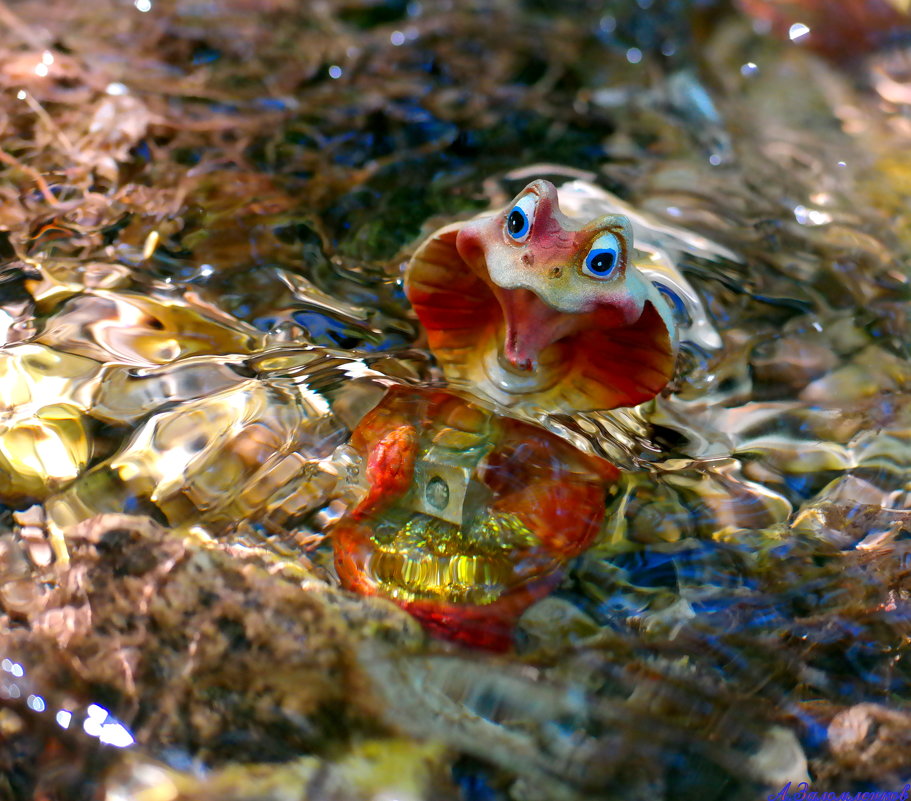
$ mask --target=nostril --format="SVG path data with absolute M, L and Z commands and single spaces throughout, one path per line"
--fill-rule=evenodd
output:
M 555 266 L 550 269 L 549 274 L 549 278 L 554 279 L 559 278 L 562 274 L 562 267 L 558 266 Z
M 530 267 L 534 266 L 534 257 L 533 253 L 526 251 L 522 256 L 522 261 L 525 266 Z

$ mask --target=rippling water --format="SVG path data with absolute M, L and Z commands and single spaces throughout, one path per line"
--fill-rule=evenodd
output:
M 866 30 L 852 50 L 815 18 L 775 18 L 778 39 L 762 23 L 776 3 L 745 3 L 753 15 L 712 3 L 567 3 L 329 2 L 302 9 L 283 0 L 66 4 L 23 1 L 0 6 L 3 149 L 0 296 L 0 798 L 425 798 L 429 799 L 760 798 L 805 780 L 821 791 L 899 790 L 911 778 L 908 649 L 909 295 L 911 165 L 907 37 Z M 556 181 L 566 210 L 591 217 L 617 210 L 631 217 L 644 271 L 673 288 L 683 341 L 676 378 L 655 402 L 609 413 L 513 412 L 481 398 L 486 413 L 520 418 L 620 467 L 595 544 L 570 560 L 554 592 L 525 609 L 514 630 L 515 648 L 497 655 L 432 638 L 395 605 L 340 590 L 326 530 L 364 497 L 363 467 L 349 434 L 390 387 L 439 388 L 445 384 L 401 289 L 404 266 L 423 234 L 504 203 L 536 176 Z

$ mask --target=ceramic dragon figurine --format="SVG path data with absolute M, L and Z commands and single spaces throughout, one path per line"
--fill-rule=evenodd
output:
M 636 405 L 653 397 L 670 381 L 675 365 L 677 336 L 671 307 L 659 288 L 635 267 L 631 224 L 624 215 L 607 215 L 591 221 L 562 214 L 554 185 L 544 179 L 531 182 L 504 211 L 444 227 L 419 246 L 405 273 L 405 291 L 426 331 L 429 344 L 449 380 L 479 390 L 506 406 L 536 406 L 547 411 L 594 411 Z
M 517 616 L 559 582 L 566 561 L 591 545 L 604 517 L 605 494 L 620 472 L 605 460 L 583 453 L 542 428 L 494 414 L 450 392 L 396 388 L 363 420 L 350 439 L 366 466 L 364 500 L 334 528 L 336 567 L 343 584 L 360 592 L 388 596 L 420 619 L 433 633 L 492 650 L 508 647 Z M 440 229 L 419 247 L 405 272 L 405 291 L 426 331 L 429 345 L 452 384 L 505 405 L 564 412 L 603 410 L 642 403 L 659 393 L 674 373 L 677 339 L 673 310 L 659 286 L 635 266 L 631 223 L 625 215 L 609 214 L 590 221 L 562 214 L 554 185 L 536 179 L 505 210 Z

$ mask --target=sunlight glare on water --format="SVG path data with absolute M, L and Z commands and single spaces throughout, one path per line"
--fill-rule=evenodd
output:
M 13 798 L 93 798 L 255 799 L 299 796 L 450 799 L 757 798 L 805 780 L 817 791 L 900 790 L 907 776 L 909 591 L 907 575 L 911 453 L 909 306 L 911 139 L 907 8 L 852 0 L 828 17 L 813 2 L 661 3 L 570 3 L 328 2 L 308 13 L 280 0 L 50 4 L 22 0 L 4 13 L 5 140 L 0 195 L 0 519 L 1 763 L 17 753 Z M 563 213 L 577 220 L 624 214 L 633 229 L 632 261 L 667 304 L 681 341 L 673 378 L 653 401 L 608 411 L 578 411 L 490 399 L 468 380 L 447 380 L 403 291 L 404 267 L 423 239 L 444 226 L 503 209 L 534 178 L 553 181 Z

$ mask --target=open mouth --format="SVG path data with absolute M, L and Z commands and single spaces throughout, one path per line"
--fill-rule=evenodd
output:
M 431 239 L 412 259 L 406 292 L 427 332 L 428 343 L 450 381 L 466 382 L 506 405 L 531 402 L 552 410 L 592 411 L 635 405 L 653 397 L 665 386 L 674 369 L 675 351 L 668 328 L 650 298 L 641 315 L 633 324 L 618 325 L 616 309 L 597 307 L 583 315 L 561 312 L 549 306 L 528 287 L 502 288 L 473 270 L 456 248 L 457 224 Z
M 571 361 L 568 351 L 568 345 L 564 342 L 553 343 L 541 353 L 534 370 L 524 370 L 516 368 L 506 355 L 504 346 L 505 340 L 501 334 L 490 339 L 483 351 L 483 366 L 485 374 L 493 386 L 507 394 L 523 395 L 545 391 L 562 381 L 569 369 Z
M 548 306 L 531 290 L 525 288 L 503 289 L 494 285 L 492 291 L 502 315 L 502 353 L 510 366 L 520 372 L 534 371 L 538 369 L 540 359 L 548 347 L 572 333 L 576 323 L 571 317 Z

